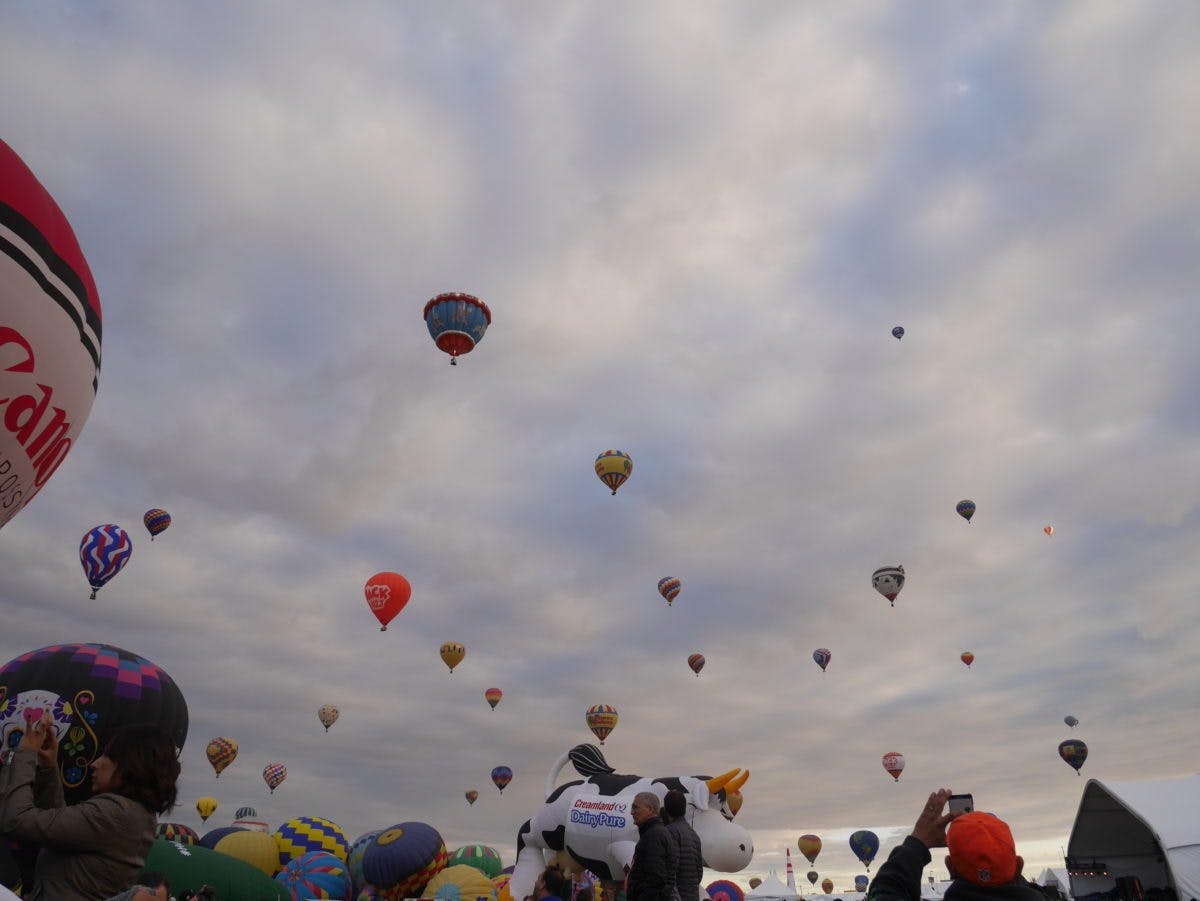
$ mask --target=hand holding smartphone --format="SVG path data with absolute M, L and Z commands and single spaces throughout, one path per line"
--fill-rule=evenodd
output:
M 969 813 L 974 812 L 973 797 L 971 794 L 952 794 L 948 800 L 948 812 L 953 813 Z

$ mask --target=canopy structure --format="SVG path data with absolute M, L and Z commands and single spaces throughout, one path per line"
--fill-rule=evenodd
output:
M 1070 897 L 1071 894 L 1069 876 L 1066 868 L 1056 867 L 1043 869 L 1036 881 L 1038 885 L 1051 888 L 1058 892 L 1064 897 Z
M 1200 897 L 1200 775 L 1173 780 L 1112 782 L 1090 779 L 1085 786 L 1068 845 L 1067 860 L 1073 897 L 1112 890 L 1125 877 L 1137 877 L 1146 893 L 1156 889 L 1172 889 L 1180 901 Z
M 747 892 L 745 896 L 748 901 L 797 901 L 797 894 L 795 890 L 791 889 L 779 879 L 774 870 L 771 870 L 768 875 L 759 886 Z

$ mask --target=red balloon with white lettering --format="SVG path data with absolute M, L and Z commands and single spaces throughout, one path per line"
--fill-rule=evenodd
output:
M 388 625 L 405 606 L 411 597 L 411 586 L 403 576 L 397 573 L 384 571 L 373 575 L 366 583 L 364 591 L 367 604 L 381 624 L 381 631 L 386 631 Z
M 13 149 L 0 140 L 0 528 L 13 518 L 43 488 L 77 440 L 91 409 L 97 390 L 101 349 L 101 306 L 93 278 L 69 223 L 57 204 Z

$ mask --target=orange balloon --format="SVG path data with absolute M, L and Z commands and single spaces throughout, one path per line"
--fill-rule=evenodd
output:
M 1049 536 L 1053 535 L 1054 529 L 1053 525 L 1046 525 L 1043 530 L 1046 535 Z
M 965 665 L 969 668 L 975 659 L 975 655 L 969 651 L 964 651 L 960 656 L 960 658 Z
M 364 589 L 365 597 L 368 605 L 381 624 L 381 631 L 386 631 L 388 623 L 405 607 L 411 596 L 411 586 L 403 576 L 397 573 L 384 571 L 373 575 L 367 582 Z
M 744 798 L 739 789 L 727 794 L 726 801 L 729 807 L 731 814 L 736 817 L 743 804 Z

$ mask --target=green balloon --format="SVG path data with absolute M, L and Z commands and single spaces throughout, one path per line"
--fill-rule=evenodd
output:
M 142 872 L 155 871 L 164 873 L 170 881 L 172 894 L 176 897 L 188 888 L 195 891 L 207 884 L 215 890 L 217 901 L 290 901 L 290 894 L 284 886 L 249 864 L 198 845 L 185 845 L 163 839 L 156 839 L 148 855 Z

